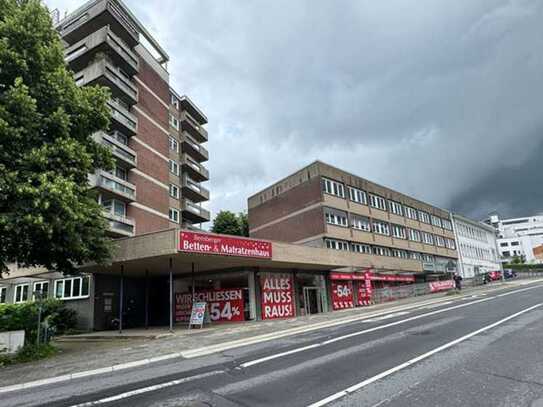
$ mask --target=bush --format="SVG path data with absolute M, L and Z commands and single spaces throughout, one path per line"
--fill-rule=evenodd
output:
M 12 364 L 18 363 L 22 363 L 32 361 L 49 357 L 56 353 L 57 349 L 49 343 L 37 345 L 35 344 L 27 344 L 23 347 L 14 355 L 8 355 L 0 351 L 0 367 Z
M 0 305 L 0 332 L 16 330 L 25 330 L 25 343 L 35 343 L 37 336 L 38 306 L 38 302 L 28 302 L 20 304 L 4 304 Z M 43 322 L 47 321 L 51 330 L 58 333 L 64 332 L 75 327 L 77 315 L 75 311 L 66 308 L 63 302 L 56 299 L 48 299 L 41 302 L 42 311 L 41 320 Z

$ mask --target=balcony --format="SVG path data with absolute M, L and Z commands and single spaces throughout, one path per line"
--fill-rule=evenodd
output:
M 74 72 L 80 72 L 95 60 L 99 59 L 105 55 L 115 65 L 119 67 L 130 76 L 135 75 L 139 69 L 139 60 L 137 55 L 132 51 L 130 47 L 114 34 L 108 26 L 106 26 L 70 46 L 64 50 L 64 55 L 66 61 Z
M 209 200 L 209 190 L 203 187 L 198 183 L 186 175 L 188 174 L 183 174 L 182 179 L 182 196 L 187 198 L 193 202 L 201 202 Z
M 132 136 L 137 133 L 138 121 L 137 117 L 133 114 L 124 106 L 116 100 L 111 99 L 107 102 L 111 110 L 111 121 L 110 126 L 112 130 L 117 130 L 124 134 Z
M 99 143 L 109 148 L 114 156 L 118 161 L 122 161 L 124 167 L 131 168 L 135 168 L 137 165 L 137 153 L 114 137 L 103 132 L 98 132 L 93 135 L 94 140 Z
M 182 215 L 183 219 L 187 219 L 193 223 L 201 223 L 209 221 L 210 217 L 210 213 L 208 211 L 185 198 L 181 199 L 181 205 Z
M 202 165 L 185 153 L 181 154 L 181 161 L 180 161 L 182 168 L 182 172 L 185 173 L 196 182 L 201 182 L 209 180 L 209 171 Z
M 102 0 L 91 5 L 75 11 L 72 15 L 60 22 L 58 26 L 56 27 L 63 39 L 70 44 L 73 44 L 88 36 L 98 28 L 109 25 L 112 31 L 124 41 L 132 47 L 139 43 L 139 33 L 133 21 L 117 2 L 109 0 Z
M 208 122 L 207 118 L 204 114 L 192 101 L 188 96 L 184 95 L 179 99 L 180 109 L 186 111 L 200 124 L 205 124 Z
M 104 58 L 93 63 L 83 70 L 74 75 L 77 86 L 93 85 L 98 84 L 110 88 L 112 95 L 130 106 L 137 103 L 138 99 L 138 89 L 132 80 L 128 77 L 119 69 Z
M 197 142 L 202 143 L 208 141 L 208 134 L 206 129 L 201 126 L 188 112 L 184 111 L 180 113 L 179 119 L 181 126 L 181 130 L 185 131 L 191 135 Z
M 124 201 L 132 202 L 136 200 L 136 186 L 103 170 L 98 170 L 96 173 L 89 176 L 90 185 L 101 190 L 103 193 L 105 199 L 110 198 L 118 198 Z
M 209 156 L 208 151 L 202 146 L 191 136 L 187 132 L 183 131 L 181 139 L 181 148 L 182 152 L 187 154 L 199 163 L 203 162 L 208 160 Z
M 114 214 L 108 211 L 104 211 L 104 217 L 108 220 L 109 226 L 109 234 L 113 237 L 117 238 L 122 237 L 130 237 L 134 236 L 135 232 L 135 219 L 131 218 Z

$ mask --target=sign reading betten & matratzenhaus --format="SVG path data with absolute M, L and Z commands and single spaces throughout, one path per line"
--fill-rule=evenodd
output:
M 260 240 L 234 237 L 195 232 L 187 231 L 180 231 L 179 250 L 183 252 L 207 254 L 244 257 L 250 257 L 268 259 L 272 259 L 272 246 L 271 242 Z

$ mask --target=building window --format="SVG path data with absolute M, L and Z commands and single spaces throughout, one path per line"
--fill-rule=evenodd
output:
M 510 251 L 504 251 L 502 255 L 505 257 L 510 257 Z
M 345 193 L 344 186 L 342 183 L 338 182 L 325 178 L 323 178 L 323 190 L 325 193 L 341 197 L 341 198 L 345 198 Z
M 15 287 L 14 299 L 14 303 L 20 303 L 28 301 L 29 297 L 29 284 L 27 283 L 25 284 L 20 284 Z
M 325 239 L 325 243 L 327 248 L 330 249 L 348 251 L 349 249 L 349 245 L 347 242 L 333 239 Z
M 436 245 L 440 247 L 445 247 L 445 241 L 443 237 L 439 235 L 435 235 L 435 237 Z
M 174 208 L 170 208 L 169 211 L 169 220 L 173 222 L 178 223 L 180 222 L 179 217 L 179 210 Z
M 392 225 L 392 233 L 394 237 L 402 239 L 406 239 L 406 230 L 403 226 L 397 225 Z
M 429 244 L 433 245 L 434 244 L 433 235 L 429 233 L 425 232 L 421 232 L 423 240 L 423 241 L 425 244 Z
M 433 255 L 426 254 L 422 254 L 422 259 L 424 262 L 433 263 L 434 263 L 434 259 Z
M 452 230 L 452 224 L 449 220 L 445 219 L 441 219 L 442 225 L 442 227 L 448 230 Z
M 36 292 L 40 292 L 42 294 L 42 298 L 47 298 L 48 294 L 49 286 L 49 282 L 47 281 L 42 281 L 40 282 L 35 282 L 33 288 L 33 298 L 35 297 L 34 293 Z
M 517 241 L 512 241 L 511 244 L 511 246 L 519 246 L 519 242 Z
M 106 199 L 108 200 L 104 200 L 100 203 L 105 211 L 114 215 L 124 217 L 126 216 L 126 203 L 123 202 L 115 199 Z
M 431 218 L 432 225 L 439 227 L 443 227 L 442 226 L 441 218 L 440 218 L 436 216 L 432 215 Z
M 373 232 L 376 233 L 383 235 L 390 235 L 390 228 L 388 223 L 383 222 L 374 220 L 372 223 Z
M 3 304 L 7 302 L 7 287 L 0 287 L 0 304 Z
M 326 211 L 325 214 L 325 218 L 327 223 L 329 224 L 341 226 L 345 227 L 349 227 L 348 226 L 347 216 L 344 214 L 336 212 Z
M 446 239 L 446 244 L 449 249 L 454 250 L 456 249 L 456 244 L 454 239 Z
M 171 96 L 170 94 L 171 98 L 171 103 L 178 111 L 179 109 L 179 101 L 176 96 L 172 94 Z
M 179 187 L 174 184 L 170 184 L 169 187 L 169 193 L 172 198 L 179 199 Z
M 391 253 L 389 248 L 378 246 L 372 246 L 372 250 L 374 255 L 385 256 L 391 256 Z
M 177 130 L 179 130 L 179 122 L 177 118 L 175 118 L 171 113 L 169 117 L 169 122 L 171 126 Z
M 424 211 L 419 210 L 418 212 L 419 218 L 420 221 L 425 223 L 430 224 L 431 222 L 429 213 L 428 213 Z
M 83 277 L 75 277 L 56 280 L 54 281 L 55 287 L 55 297 L 63 300 L 74 299 L 87 298 L 89 295 L 89 279 L 88 275 Z
M 351 214 L 351 227 L 355 229 L 370 232 L 371 230 L 371 226 L 369 218 L 359 216 Z
M 169 137 L 169 149 L 172 151 L 179 152 L 179 145 L 178 141 L 174 138 L 170 136 Z
M 388 201 L 389 205 L 389 209 L 391 213 L 401 216 L 403 216 L 403 214 L 402 205 L 399 203 L 395 201 L 390 200 Z
M 408 206 L 404 206 L 405 216 L 410 219 L 415 220 L 419 219 L 418 218 L 416 209 L 413 208 Z
M 421 236 L 419 231 L 414 229 L 409 229 L 409 240 L 419 242 L 421 241 Z
M 351 250 L 354 252 L 367 254 L 371 254 L 371 248 L 369 245 L 356 243 L 352 243 L 351 246 Z
M 366 205 L 367 205 L 367 197 L 365 192 L 359 189 L 352 187 L 348 187 L 349 194 L 349 198 L 351 201 Z
M 409 257 L 414 260 L 420 260 L 422 259 L 422 255 L 420 253 L 416 252 L 409 252 Z
M 169 160 L 169 171 L 173 174 L 179 176 L 179 167 L 178 163 L 172 160 Z
M 409 257 L 407 252 L 405 250 L 393 249 L 392 251 L 393 257 L 403 258 L 406 259 Z
M 508 246 L 508 242 L 501 242 L 500 245 L 500 247 L 507 247 Z
M 375 208 L 385 211 L 386 211 L 386 203 L 385 199 L 381 197 L 376 195 L 370 194 L 370 205 Z

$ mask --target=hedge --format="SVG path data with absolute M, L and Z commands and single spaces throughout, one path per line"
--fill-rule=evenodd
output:
M 38 306 L 38 302 L 28 302 L 20 304 L 0 304 L 0 332 L 16 330 L 25 330 L 25 343 L 32 343 L 36 340 L 37 334 Z M 62 333 L 75 327 L 77 320 L 77 316 L 76 311 L 66 308 L 63 302 L 56 299 L 48 299 L 41 302 L 42 311 L 41 320 L 45 325 L 45 322 L 54 333 Z
M 505 264 L 503 265 L 504 269 L 509 268 L 518 271 L 524 271 L 543 272 L 543 265 L 541 264 Z

